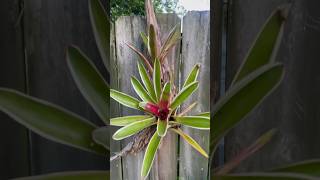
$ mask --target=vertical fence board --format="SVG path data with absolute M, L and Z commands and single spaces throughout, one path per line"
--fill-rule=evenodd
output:
M 75 84 L 67 67 L 65 56 L 65 51 L 68 45 L 73 44 L 78 45 L 87 55 L 93 59 L 95 63 L 104 75 L 107 74 L 100 59 L 99 54 L 96 48 L 89 18 L 88 7 L 88 0 L 53 1 L 49 0 L 25 0 L 24 16 L 25 30 L 25 38 L 27 55 L 29 88 L 30 95 L 58 104 L 96 123 L 103 124 L 89 105 L 84 99 Z M 95 155 L 49 141 L 34 134 L 32 137 L 32 154 L 33 174 L 37 174 L 65 170 L 98 169 L 104 169 L 108 168 L 105 157 Z
M 260 135 L 267 130 L 274 127 L 278 128 L 278 134 L 271 143 L 242 164 L 236 171 L 244 171 L 261 170 L 280 165 L 310 158 L 320 158 L 320 144 L 314 142 L 320 138 L 319 90 L 320 92 L 319 78 L 319 41 L 320 13 L 318 9 L 320 2 L 316 0 L 309 1 L 297 0 L 292 2 L 291 11 L 287 20 L 282 43 L 276 60 L 284 63 L 286 75 L 279 89 L 273 94 L 243 122 L 236 128 L 232 132 L 226 139 L 226 159 L 229 159 L 243 148 L 251 143 Z M 267 0 L 258 2 L 246 0 L 234 0 L 232 7 L 230 44 L 227 74 L 230 82 L 234 74 L 254 37 L 263 23 L 275 7 L 282 2 L 287 1 L 271 1 Z
M 138 57 L 132 50 L 127 47 L 125 43 L 129 43 L 140 49 L 143 47 L 143 43 L 140 37 L 140 32 L 145 32 L 145 28 L 146 24 L 144 18 L 137 16 L 132 16 L 128 17 L 122 17 L 117 20 L 115 24 L 116 43 L 117 63 L 118 70 L 119 90 L 135 97 L 138 97 L 131 86 L 130 78 L 133 76 L 139 77 L 137 67 Z M 141 152 L 135 155 L 128 155 L 122 158 L 123 178 L 125 180 L 136 180 L 140 179 L 140 171 L 142 163 L 144 152 Z M 130 115 L 138 114 L 139 111 L 128 108 L 121 106 L 119 115 L 123 116 Z M 126 146 L 133 138 L 128 138 L 122 142 L 122 147 Z
M 210 39 L 210 12 L 190 12 L 184 17 L 183 22 L 182 56 L 181 75 L 181 81 L 183 82 L 194 65 L 197 63 L 201 63 L 201 69 L 199 77 L 199 88 L 197 92 L 193 94 L 191 98 L 183 105 L 182 109 L 197 100 L 198 104 L 191 113 L 205 112 L 203 111 L 210 111 Z M 186 179 L 207 179 L 208 168 L 208 160 L 200 154 L 181 138 L 180 143 L 180 164 L 179 177 Z M 204 148 L 206 152 L 209 152 L 209 131 L 205 131 L 188 128 L 183 128 L 183 130 L 197 141 Z
M 0 87 L 12 88 L 24 92 L 25 90 L 24 56 L 23 41 L 21 21 L 19 21 L 20 7 L 20 0 L 14 0 L 10 1 L 0 1 L 0 20 L 1 24 L 0 33 L 0 52 L 1 56 L 0 65 Z M 28 163 L 28 141 L 27 130 L 3 113 L 0 111 L 0 119 L 1 123 L 0 130 L 0 140 L 1 144 L 0 153 L 0 168 L 1 170 L 0 179 L 6 179 L 28 175 L 29 168 Z

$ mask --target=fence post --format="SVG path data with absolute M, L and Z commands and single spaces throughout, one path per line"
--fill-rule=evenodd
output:
M 210 19 L 210 13 L 206 11 L 204 12 L 190 12 L 184 17 L 183 22 L 182 54 L 181 73 L 181 82 L 184 82 L 188 74 L 196 63 L 200 63 L 201 67 L 200 74 L 198 78 L 199 82 L 199 90 L 191 96 L 184 104 L 182 108 L 184 108 L 197 100 L 198 104 L 192 113 L 210 111 Z M 208 167 L 208 160 L 195 150 L 181 138 L 180 141 L 180 177 L 191 180 L 196 179 L 202 180 L 207 179 Z M 204 148 L 206 152 L 209 152 L 209 131 L 203 131 L 184 127 L 183 130 L 197 141 Z

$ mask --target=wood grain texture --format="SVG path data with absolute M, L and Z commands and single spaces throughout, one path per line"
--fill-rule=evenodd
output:
M 64 107 L 86 118 L 95 123 L 102 125 L 102 121 L 99 119 L 90 106 L 85 100 L 76 86 L 67 67 L 65 56 L 65 51 L 68 45 L 74 44 L 80 47 L 94 62 L 103 75 L 107 76 L 95 44 L 90 22 L 89 19 L 88 4 L 88 0 L 70 0 L 66 1 L 60 0 L 55 1 L 47 0 L 25 0 L 25 7 L 24 16 L 26 49 L 29 89 L 30 95 L 49 101 Z M 107 169 L 108 167 L 105 157 L 98 156 L 46 140 L 37 135 L 32 135 L 32 174 L 37 174 L 67 170 L 98 169 Z
M 1 24 L 0 33 L 0 52 L 1 56 L 0 65 L 0 87 L 11 88 L 25 93 L 25 78 L 24 57 L 22 25 L 21 21 L 19 21 L 21 5 L 19 0 L 14 0 L 10 1 L 0 1 L 0 20 Z M 25 176 L 29 174 L 28 150 L 28 137 L 27 130 L 3 113 L 0 111 L 0 120 L 1 124 L 0 129 L 0 139 L 1 143 L 0 154 L 0 167 L 1 171 L 0 175 L 0 179 L 9 179 L 11 178 Z
M 199 82 L 199 86 L 198 91 L 193 94 L 183 105 L 182 109 L 194 102 L 198 100 L 198 104 L 191 113 L 197 113 L 206 111 L 210 111 L 210 39 L 210 13 L 206 11 L 202 12 L 190 12 L 184 17 L 183 24 L 182 52 L 181 75 L 181 80 L 183 83 L 192 68 L 198 62 L 201 66 L 200 74 L 198 78 Z M 208 160 L 191 147 L 191 146 L 182 139 L 180 139 L 180 152 L 179 157 L 180 161 L 179 166 L 180 167 L 179 176 L 185 179 L 198 179 L 200 180 L 207 179 L 208 167 Z M 209 152 L 209 131 L 198 130 L 184 127 L 183 130 L 198 142 L 204 148 L 206 152 Z
M 320 22 L 320 13 L 318 9 L 320 2 L 316 0 L 305 1 L 303 0 L 292 1 L 291 11 L 287 20 L 283 40 L 277 57 L 277 61 L 283 62 L 286 74 L 281 86 L 258 108 L 226 137 L 226 158 L 227 160 L 239 152 L 242 148 L 247 146 L 265 131 L 274 127 L 278 129 L 278 133 L 271 143 L 241 165 L 236 171 L 238 172 L 268 169 L 271 167 L 307 159 L 320 157 L 320 145 L 316 142 L 320 137 L 319 93 L 320 89 L 319 82 L 320 78 L 319 71 L 319 45 L 320 37 L 319 32 Z M 266 19 L 275 8 L 282 3 L 288 1 L 269 0 L 265 0 L 257 2 L 248 0 L 234 0 L 232 6 L 231 16 L 229 57 L 227 67 L 227 74 L 228 82 L 230 82 L 256 34 Z

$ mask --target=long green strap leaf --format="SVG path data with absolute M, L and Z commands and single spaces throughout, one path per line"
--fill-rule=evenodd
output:
M 153 80 L 154 85 L 154 89 L 156 96 L 156 100 L 158 101 L 160 100 L 161 90 L 161 65 L 158 59 L 155 59 L 154 65 Z
M 127 137 L 131 136 L 148 127 L 152 125 L 156 122 L 154 117 L 151 118 L 132 123 L 126 126 L 121 128 L 114 133 L 113 138 L 115 140 L 121 140 Z
M 164 86 L 163 90 L 160 97 L 160 107 L 167 107 L 169 103 L 171 90 L 171 86 L 170 82 L 167 82 Z
M 168 127 L 168 119 L 164 120 L 161 120 L 159 117 L 157 124 L 157 132 L 159 136 L 164 137 L 166 134 Z
M 67 51 L 67 58 L 68 66 L 71 72 L 72 76 L 75 81 L 77 86 L 82 94 L 92 107 L 98 115 L 105 123 L 105 124 L 109 124 L 109 113 L 110 115 L 109 108 L 109 98 L 106 96 L 109 92 L 109 87 L 108 85 L 92 62 L 85 56 L 81 50 L 76 47 L 69 47 Z
M 138 121 L 144 120 L 150 118 L 151 118 L 151 116 L 145 115 L 140 115 L 136 116 L 125 116 L 121 117 L 113 118 L 110 119 L 110 125 L 115 126 L 125 126 Z
M 155 100 L 150 96 L 146 90 L 142 85 L 135 77 L 131 77 L 131 83 L 135 91 L 141 99 L 145 102 L 151 102 L 155 103 Z
M 16 91 L 8 89 L 0 88 L 0 109 L 18 122 L 39 135 L 56 142 L 99 154 L 106 155 L 107 151 L 101 146 L 95 143 L 92 139 L 91 133 L 98 127 L 77 115 L 53 104 L 28 96 Z
M 283 8 L 279 8 L 275 11 L 274 11 L 268 19 L 258 35 L 242 64 L 239 69 L 239 70 L 233 80 L 232 85 L 233 85 L 237 82 L 245 77 L 257 69 L 271 62 L 276 58 L 272 57 L 275 55 L 279 47 L 283 32 L 285 16 L 286 16 L 288 9 Z
M 188 76 L 184 83 L 183 88 L 196 81 L 200 70 L 200 64 L 196 64 L 191 71 Z
M 280 172 L 295 173 L 299 173 L 308 175 L 318 177 L 320 177 L 320 159 L 316 159 L 314 160 L 310 160 L 296 163 L 283 167 L 272 170 L 272 172 Z
M 215 130 L 211 133 L 210 139 L 211 143 L 210 148 L 214 149 L 224 135 L 237 124 L 247 115 L 268 95 L 278 86 L 282 79 L 284 73 L 283 70 L 283 66 L 280 64 L 274 64 L 270 65 L 267 65 L 254 72 L 231 88 L 227 93 L 213 108 L 213 119 L 211 129 Z
M 218 176 L 213 175 L 211 178 L 211 179 L 216 180 L 315 180 L 319 179 L 317 177 L 309 176 L 304 174 L 292 173 L 244 173 L 240 174 L 234 174 L 222 176 Z
M 153 24 L 150 24 L 149 29 L 148 47 L 148 48 L 151 58 L 151 62 L 154 62 L 158 55 L 157 38 L 157 33 Z
M 210 118 L 210 112 L 204 112 L 202 113 L 201 113 L 195 116 L 201 116 Z
M 199 83 L 198 82 L 194 82 L 190 84 L 182 89 L 176 97 L 175 97 L 170 105 L 170 108 L 173 110 L 177 108 L 179 106 L 198 88 Z
M 144 66 L 139 62 L 138 63 L 138 68 L 140 76 L 141 79 L 145 87 L 149 93 L 152 98 L 155 99 L 156 99 L 156 96 L 155 91 L 152 84 L 150 79 Z
M 143 161 L 141 172 L 141 176 L 143 180 L 145 180 L 147 177 L 149 173 L 153 163 L 156 153 L 157 150 L 162 138 L 155 132 L 150 141 L 146 149 L 146 150 Z
M 104 147 L 109 150 L 110 150 L 110 143 L 109 128 L 106 126 L 102 127 L 101 127 L 94 130 L 92 134 L 93 140 L 98 144 Z
M 125 106 L 135 109 L 139 109 L 139 103 L 140 101 L 135 98 L 128 95 L 124 93 L 117 91 L 113 89 L 111 89 L 110 92 L 110 97 L 114 99 L 116 101 Z
M 16 180 L 109 180 L 110 178 L 110 172 L 108 171 L 77 171 L 73 172 L 63 172 L 53 173 L 42 175 L 26 177 L 19 178 L 13 179 Z
M 110 39 L 110 22 L 106 12 L 103 6 L 99 0 L 89 0 L 89 9 L 90 19 L 92 26 L 95 39 L 101 57 L 108 72 L 110 72 L 109 69 L 109 54 L 110 49 L 109 45 Z
M 208 158 L 208 154 L 203 149 L 194 139 L 185 133 L 180 129 L 170 128 L 170 130 L 171 130 L 178 134 L 188 143 L 196 150 L 205 157 Z
M 201 116 L 184 116 L 180 117 L 176 116 L 178 117 L 174 117 L 175 121 L 180 124 L 194 128 L 199 129 L 205 129 L 209 130 L 210 128 L 210 118 Z

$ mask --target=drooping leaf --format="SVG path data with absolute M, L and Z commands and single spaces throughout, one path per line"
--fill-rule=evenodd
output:
M 170 96 L 171 86 L 169 82 L 167 82 L 164 86 L 163 90 L 160 97 L 160 101 L 159 103 L 160 107 L 164 108 L 168 107 Z
M 201 116 L 180 116 L 182 117 L 177 116 L 173 118 L 175 119 L 175 121 L 180 124 L 194 128 L 201 129 L 210 129 L 210 118 Z
M 211 128 L 215 130 L 211 133 L 210 139 L 211 143 L 210 148 L 214 149 L 219 142 L 222 137 L 231 129 L 235 126 L 247 115 L 268 95 L 278 86 L 282 79 L 284 73 L 282 65 L 277 63 L 264 66 L 254 72 L 231 88 L 226 94 L 225 96 L 221 98 L 213 108 L 213 119 Z
M 159 57 L 161 63 L 163 59 L 164 58 L 165 58 L 168 53 L 172 47 L 173 47 L 178 43 L 181 38 L 181 31 L 180 24 L 177 24 L 170 32 L 167 37 L 164 43 L 161 48 L 160 54 Z
M 158 37 L 157 39 L 157 34 L 155 30 L 153 25 L 151 24 L 150 23 L 149 30 L 148 47 L 149 52 L 151 57 L 151 63 L 152 61 L 153 63 L 158 56 L 158 52 L 157 41 Z
M 157 132 L 159 136 L 164 137 L 166 134 L 168 126 L 168 118 L 165 120 L 161 120 L 159 117 L 157 124 Z
M 110 172 L 108 171 L 76 171 L 72 172 L 63 172 L 53 173 L 41 175 L 26 177 L 18 178 L 13 179 L 15 180 L 89 180 L 87 179 L 94 180 L 109 180 Z
M 67 58 L 68 66 L 72 75 L 72 76 L 75 81 L 77 86 L 82 94 L 102 120 L 107 124 L 109 124 L 109 119 L 108 117 L 110 113 L 106 107 L 109 107 L 109 100 L 106 96 L 109 92 L 109 87 L 108 85 L 92 62 L 82 53 L 80 49 L 70 46 L 67 51 Z
M 242 64 L 239 69 L 239 70 L 233 80 L 232 85 L 233 85 L 237 82 L 245 77 L 257 69 L 269 63 L 274 61 L 274 57 L 279 47 L 283 32 L 284 24 L 285 20 L 287 15 L 288 7 L 283 8 L 279 8 L 271 14 L 271 15 L 268 19 L 258 35 Z
M 131 136 L 148 127 L 152 125 L 156 122 L 154 117 L 152 117 L 150 118 L 136 122 L 130 124 L 126 126 L 121 128 L 114 133 L 113 138 L 115 140 L 121 140 L 127 137 Z
M 171 104 L 170 103 L 170 108 L 173 110 L 177 108 L 179 106 L 198 88 L 199 83 L 198 82 L 194 82 L 190 84 L 182 89 L 176 96 L 173 100 Z
M 191 71 L 184 83 L 183 87 L 185 87 L 192 83 L 196 81 L 200 70 L 200 64 L 196 64 Z
M 221 175 L 222 176 L 217 175 L 213 175 L 212 174 L 211 179 L 218 180 L 315 180 L 319 179 L 317 177 L 309 176 L 304 174 L 292 173 L 267 173 L 261 172 L 263 173 L 243 173 L 239 174 Z
M 260 137 L 251 145 L 243 150 L 237 155 L 229 161 L 221 168 L 217 170 L 218 171 L 213 174 L 219 175 L 226 174 L 230 172 L 235 168 L 242 162 L 259 150 L 265 145 L 269 142 L 276 132 L 275 129 L 272 129 L 264 134 Z
M 111 150 L 110 149 L 110 143 L 109 128 L 106 126 L 102 127 L 101 127 L 94 130 L 92 134 L 93 139 L 97 144 L 101 145 L 107 149 Z
M 148 175 L 152 166 L 156 153 L 157 150 L 162 138 L 155 132 L 150 141 L 146 149 L 146 151 L 144 157 L 141 171 L 141 175 L 142 179 L 146 179 L 146 178 Z
M 139 62 L 138 63 L 138 68 L 140 76 L 141 79 L 145 87 L 149 93 L 152 98 L 155 99 L 156 99 L 156 96 L 155 91 L 152 84 L 150 79 L 144 66 Z
M 145 115 L 139 115 L 135 116 L 125 116 L 121 117 L 113 118 L 110 119 L 110 125 L 115 126 L 125 126 L 131 124 L 131 123 L 147 119 L 151 118 L 151 116 Z
M 137 49 L 133 46 L 127 43 L 125 44 L 136 53 L 145 64 L 148 69 L 149 73 L 151 74 L 153 73 L 153 69 L 150 63 L 146 57 Z
M 170 128 L 170 130 L 171 130 L 178 134 L 188 143 L 196 150 L 205 157 L 208 158 L 208 156 L 206 152 L 202 148 L 195 140 L 185 133 L 180 129 Z
M 109 62 L 110 64 L 109 57 L 110 53 L 109 52 L 110 49 L 108 45 L 109 45 L 110 39 L 110 22 L 106 12 L 103 6 L 99 0 L 89 0 L 89 9 L 90 19 L 95 39 L 101 58 L 102 59 L 105 66 L 109 73 Z
M 161 90 L 161 67 L 160 63 L 158 59 L 156 59 L 154 65 L 153 79 L 154 89 L 156 96 L 156 100 L 158 101 L 160 100 Z
M 155 103 L 155 100 L 153 99 L 152 98 L 146 90 L 142 85 L 135 77 L 131 77 L 131 83 L 135 91 L 142 100 L 147 102 L 151 102 Z
M 124 93 L 117 91 L 113 89 L 111 89 L 110 92 L 110 97 L 114 99 L 116 101 L 125 106 L 135 109 L 139 109 L 139 103 L 140 101 L 135 98 L 128 95 Z
M 296 173 L 309 175 L 311 176 L 320 177 L 320 159 L 315 159 L 313 160 L 309 160 L 301 162 L 296 163 L 272 170 L 272 172 L 276 172 L 291 173 Z
M 69 111 L 45 101 L 25 95 L 19 92 L 10 89 L 0 88 L 0 110 L 6 113 L 15 120 L 29 129 L 43 137 L 56 142 L 77 148 L 91 152 L 94 152 L 99 154 L 106 155 L 107 151 L 101 146 L 95 143 L 92 139 L 91 134 L 97 127 L 92 123 Z

